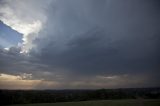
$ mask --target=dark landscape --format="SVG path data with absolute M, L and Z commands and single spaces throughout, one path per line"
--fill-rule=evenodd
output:
M 21 104 L 41 103 L 50 103 L 65 102 L 69 102 L 88 101 L 107 100 L 128 100 L 132 99 L 137 100 L 152 100 L 154 99 L 160 102 L 160 88 L 127 88 L 123 89 L 106 89 L 88 90 L 0 90 L 0 104 L 2 105 Z

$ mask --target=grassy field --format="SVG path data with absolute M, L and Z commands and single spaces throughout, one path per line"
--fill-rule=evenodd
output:
M 21 105 L 23 104 L 19 105 L 10 105 L 13 106 L 160 106 L 160 100 L 144 100 L 141 99 L 137 100 L 108 100 L 92 101 L 88 101 L 76 102 L 72 102 L 56 103 L 49 103 L 33 104 L 27 104 Z

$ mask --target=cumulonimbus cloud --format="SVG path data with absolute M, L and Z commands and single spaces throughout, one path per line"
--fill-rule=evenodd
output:
M 49 5 L 50 0 L 46 1 L 48 2 L 43 2 L 43 0 L 37 1 L 39 2 L 28 0 L 29 1 L 21 0 L 22 1 L 14 0 L 16 1 L 8 0 L 2 0 L 0 4 L 0 19 L 3 23 L 7 25 L 18 32 L 22 34 L 22 42 L 23 40 L 22 48 L 21 52 L 28 52 L 33 46 L 33 45 L 32 41 L 38 36 L 38 32 L 42 29 L 43 25 L 45 22 L 47 18 L 44 11 L 46 11 L 43 9 L 47 8 L 48 3 Z M 43 8 L 40 8 L 41 7 Z
M 159 68 L 159 58 L 160 50 L 158 45 L 160 44 L 159 29 L 160 28 L 159 23 L 159 7 L 155 7 L 158 5 L 154 0 L 152 3 L 146 0 L 137 1 L 127 0 L 98 0 L 56 0 L 50 4 L 48 0 L 2 0 L 3 3 L 0 2 L 0 20 L 23 35 L 23 46 L 21 52 L 25 52 L 30 51 L 29 55 L 19 54 L 19 48 L 14 47 L 9 49 L 3 50 L 0 49 L 0 72 L 9 75 L 20 75 L 20 73 L 28 73 L 34 76 L 34 81 L 42 78 L 47 81 L 56 81 L 63 88 L 80 88 L 78 87 L 86 88 L 123 87 L 138 87 L 143 86 L 143 87 L 160 85 L 159 76 L 160 75 Z M 4 81 L 3 86 L 7 83 Z M 43 88 L 42 86 L 38 88 Z

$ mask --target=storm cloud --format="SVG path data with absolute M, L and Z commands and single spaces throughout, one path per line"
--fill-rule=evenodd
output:
M 26 38 L 29 40 L 27 45 L 33 45 L 27 49 L 28 53 L 20 53 L 23 47 L 14 46 L 8 50 L 0 49 L 0 72 L 12 75 L 20 75 L 24 73 L 32 74 L 32 80 L 41 80 L 55 83 L 57 85 L 44 87 L 45 84 L 34 86 L 35 89 L 52 88 L 61 88 L 59 89 L 68 88 L 111 88 L 134 87 L 147 87 L 160 86 L 160 78 L 159 80 L 160 72 L 160 34 L 160 2 L 157 0 L 140 0 L 142 1 L 134 0 L 86 0 L 60 0 L 48 1 L 43 7 L 42 5 L 44 1 L 39 1 L 34 0 L 33 5 L 27 6 L 24 8 L 30 8 L 25 15 L 31 20 L 26 22 L 25 18 L 15 14 L 21 22 L 28 23 L 37 20 L 42 24 L 41 27 L 33 38 Z M 27 1 L 20 1 L 23 3 L 18 3 L 16 7 L 20 14 L 25 12 L 21 10 L 22 6 Z M 12 10 L 12 4 L 8 0 L 4 3 L 0 2 L 2 6 L 6 5 Z M 33 9 L 34 15 L 30 14 L 31 9 Z M 8 13 L 4 11 L 8 11 L 2 9 L 2 13 Z M 12 28 L 14 25 L 6 24 Z M 4 14 L 0 14 L 3 20 Z M 17 27 L 16 31 L 21 33 Z M 12 22 L 12 19 L 6 22 Z M 31 0 L 28 4 L 32 4 Z M 17 1 L 15 1 L 14 6 Z

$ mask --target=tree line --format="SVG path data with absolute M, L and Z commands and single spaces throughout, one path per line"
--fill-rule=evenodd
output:
M 104 100 L 123 99 L 135 99 L 139 98 L 146 99 L 160 99 L 160 88 L 127 88 L 125 89 L 106 89 L 88 90 L 0 90 L 0 103 L 1 105 L 18 104 L 38 103 L 47 103 L 64 102 L 78 101 L 97 100 Z

